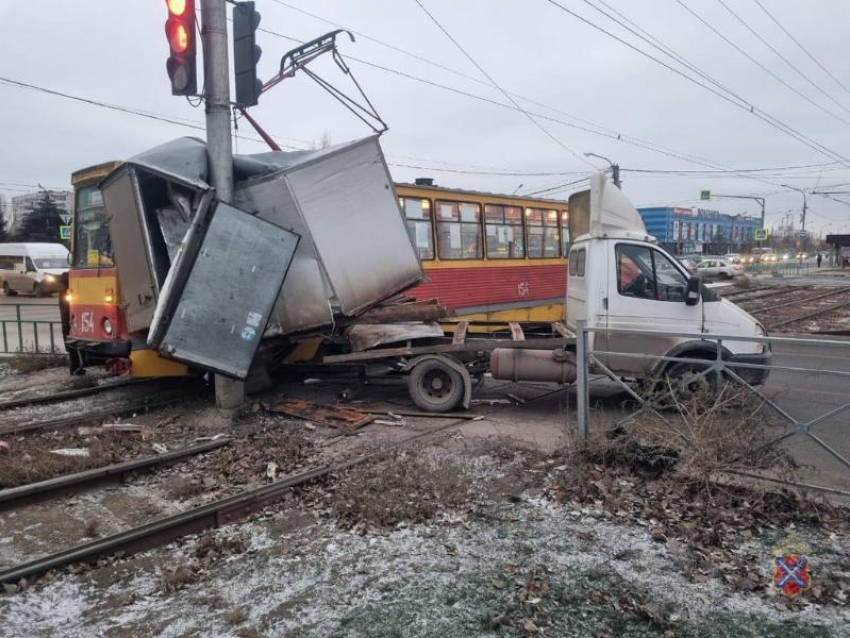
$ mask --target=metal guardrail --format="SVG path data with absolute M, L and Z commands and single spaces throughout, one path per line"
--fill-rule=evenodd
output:
M 614 428 L 627 423 L 646 411 L 656 411 L 656 406 L 640 395 L 633 385 L 611 370 L 601 361 L 600 357 L 636 358 L 661 362 L 691 363 L 706 367 L 693 374 L 695 378 L 715 374 L 719 387 L 721 380 L 730 381 L 756 396 L 774 411 L 786 425 L 786 431 L 767 442 L 764 447 L 779 445 L 794 437 L 804 437 L 811 441 L 837 461 L 841 467 L 850 472 L 850 458 L 821 437 L 815 428 L 840 415 L 850 412 L 850 370 L 836 370 L 832 369 L 731 362 L 723 358 L 724 342 L 753 342 L 766 344 L 807 346 L 825 350 L 824 354 L 844 353 L 845 359 L 850 360 L 850 340 L 788 337 L 746 337 L 734 335 L 694 333 L 681 333 L 588 327 L 586 321 L 579 321 L 576 328 L 577 404 L 577 422 L 579 435 L 586 440 L 590 433 L 590 376 L 595 372 L 621 386 L 636 402 L 639 407 L 610 426 Z M 741 377 L 744 370 L 771 370 L 805 374 L 814 389 L 818 383 L 816 375 L 829 375 L 847 380 L 847 391 L 841 394 L 840 404 L 812 418 L 796 418 L 774 400 Z M 663 338 L 680 337 L 705 342 L 716 353 L 714 357 L 700 359 L 631 352 L 616 352 L 589 348 L 591 333 Z M 748 477 L 850 497 L 850 491 L 830 486 L 783 480 L 747 472 Z M 849 416 L 843 427 L 847 427 L 850 422 Z
M 744 270 L 745 274 L 770 274 L 778 276 L 801 276 L 809 274 L 817 269 L 815 261 L 805 261 L 801 262 L 796 259 L 790 259 L 776 262 L 762 262 L 744 265 Z
M 44 304 L 28 303 L 0 304 L 0 355 L 7 354 L 27 353 L 34 354 L 47 354 L 64 352 L 64 343 L 62 333 L 61 321 L 49 319 L 32 318 L 28 309 L 33 308 L 50 311 L 54 307 Z

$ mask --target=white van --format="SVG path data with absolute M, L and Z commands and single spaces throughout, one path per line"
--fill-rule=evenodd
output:
M 649 235 L 639 214 L 623 193 L 603 173 L 592 176 L 590 190 L 575 194 L 569 198 L 570 234 L 574 239 L 570 250 L 566 310 L 567 324 L 575 331 L 579 320 L 586 320 L 588 328 L 600 330 L 589 334 L 589 347 L 602 353 L 596 357 L 610 370 L 622 376 L 643 379 L 662 374 L 684 378 L 705 365 L 672 362 L 634 355 L 658 355 L 666 357 L 711 360 L 717 355 L 715 342 L 701 338 L 702 334 L 720 334 L 749 338 L 767 336 L 764 326 L 741 308 L 708 289 Z M 550 352 L 522 350 L 494 350 L 490 369 L 496 378 L 564 382 L 575 378 L 574 366 L 566 357 Z M 723 340 L 722 358 L 730 363 L 769 365 L 771 358 L 770 346 L 762 342 Z M 735 368 L 735 372 L 751 384 L 764 383 L 768 370 L 761 368 Z M 653 335 L 605 332 L 609 329 L 648 331 Z M 683 338 L 682 332 L 696 336 Z
M 29 293 L 41 297 L 60 291 L 62 287 L 61 277 L 69 268 L 68 255 L 70 251 L 61 243 L 8 243 L 0 245 L 0 287 L 6 296 L 12 296 L 21 293 Z

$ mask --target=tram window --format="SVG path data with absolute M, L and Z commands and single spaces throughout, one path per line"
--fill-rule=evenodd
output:
M 481 232 L 481 210 L 479 204 L 462 202 L 436 201 L 436 221 L 438 254 L 441 259 L 483 259 L 483 250 Z
M 570 241 L 568 220 L 569 216 L 567 211 L 560 212 L 561 224 L 561 236 L 562 252 L 561 254 L 565 256 L 569 254 Z
M 561 253 L 559 216 L 558 211 L 532 208 L 527 208 L 526 213 L 527 249 L 529 258 L 550 258 L 559 257 Z
M 523 258 L 525 253 L 522 226 L 522 209 L 518 207 L 486 204 L 484 210 L 487 257 L 491 259 Z
M 429 199 L 403 197 L 399 200 L 407 221 L 407 230 L 412 242 L 417 250 L 420 260 L 434 260 L 434 251 L 432 227 L 432 213 Z
M 73 225 L 74 238 L 72 266 L 79 268 L 92 267 L 112 267 L 114 263 L 112 257 L 112 244 L 109 232 L 106 214 L 101 194 L 96 186 L 79 187 L 76 192 L 76 202 Z

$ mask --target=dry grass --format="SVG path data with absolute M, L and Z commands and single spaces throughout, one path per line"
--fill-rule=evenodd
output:
M 167 567 L 162 571 L 160 582 L 163 593 L 172 593 L 180 590 L 191 584 L 196 583 L 200 578 L 199 573 L 191 566 L 180 565 L 175 567 Z
M 10 452 L 4 455 L 0 464 L 0 489 L 9 488 L 29 483 L 46 480 L 60 475 L 76 472 L 113 463 L 117 460 L 117 450 L 112 440 L 96 440 L 83 443 L 75 438 L 51 441 L 36 437 L 10 440 L 11 448 Z M 85 447 L 89 452 L 89 456 L 64 456 L 50 453 L 50 449 L 65 447 Z
M 242 624 L 249 617 L 245 609 L 240 607 L 236 607 L 226 614 L 226 620 L 229 625 L 234 626 Z
M 668 410 L 651 410 L 628 426 L 628 441 L 641 444 L 639 449 L 665 450 L 673 457 L 680 472 L 707 485 L 719 474 L 732 471 L 764 470 L 788 475 L 796 465 L 783 447 L 769 444 L 785 424 L 763 399 L 745 389 L 729 384 L 722 385 L 716 394 L 710 391 L 698 392 L 684 400 L 676 396 L 668 382 L 665 394 L 672 404 Z
M 88 538 L 96 538 L 100 536 L 101 525 L 101 521 L 97 519 L 88 519 L 84 525 L 84 535 Z
M 458 459 L 444 454 L 435 454 L 421 448 L 403 452 L 399 452 L 385 460 L 370 463 L 353 468 L 340 477 L 339 484 L 332 501 L 332 508 L 344 526 L 351 527 L 360 524 L 376 527 L 392 527 L 401 522 L 420 522 L 433 518 L 440 512 L 460 506 L 467 501 L 472 482 L 470 477 Z
M 57 353 L 43 354 L 36 354 L 20 353 L 8 359 L 9 366 L 21 373 L 25 374 L 43 370 L 50 368 L 63 367 L 68 363 L 66 355 Z

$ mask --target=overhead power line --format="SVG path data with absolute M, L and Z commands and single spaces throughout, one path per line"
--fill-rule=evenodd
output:
M 753 0 L 761 9 L 797 46 L 820 68 L 839 86 L 850 95 L 850 89 L 843 83 L 831 72 L 805 47 L 776 19 L 772 13 L 765 8 L 759 0 Z
M 850 113 L 850 109 L 846 106 L 837 100 L 823 89 L 795 65 L 784 55 L 770 43 L 747 22 L 740 17 L 724 0 L 717 0 L 725 9 L 755 37 L 767 47 L 809 84 L 820 93 L 846 112 Z
M 762 109 L 758 108 L 751 104 L 747 106 L 712 87 L 701 82 L 683 71 L 672 66 L 605 29 L 587 18 L 569 9 L 555 0 L 546 0 L 548 3 L 626 46 L 634 51 L 708 91 L 727 102 L 752 114 L 782 132 L 831 159 L 840 161 L 850 167 L 850 159 L 844 157 L 803 134 L 777 119 Z
M 423 4 L 420 0 L 413 0 L 438 28 L 455 46 L 487 79 L 498 90 L 538 128 L 548 137 L 564 150 L 571 154 L 580 161 L 592 166 L 592 164 L 584 157 L 562 142 L 559 138 L 554 135 L 535 118 L 519 105 L 512 95 L 503 89 L 495 80 L 449 32 Z
M 593 134 L 686 161 L 693 164 L 708 166 L 720 165 L 701 157 L 667 147 L 639 137 L 631 136 L 541 102 L 527 95 L 511 92 L 514 97 L 563 116 L 575 122 L 565 122 L 560 119 L 549 118 L 554 122 Z M 360 37 L 445 71 L 492 89 L 490 84 L 486 81 L 429 59 L 425 57 L 348 27 L 332 20 L 304 10 L 282 0 L 273 0 L 275 3 L 334 27 L 343 28 Z M 390 73 L 469 97 L 509 108 L 516 108 L 481 96 L 433 82 L 417 76 L 349 55 L 347 59 Z M 302 45 L 305 41 L 260 26 L 259 31 Z M 541 114 L 533 114 L 539 118 L 546 118 Z M 712 78 L 711 81 L 721 86 Z

